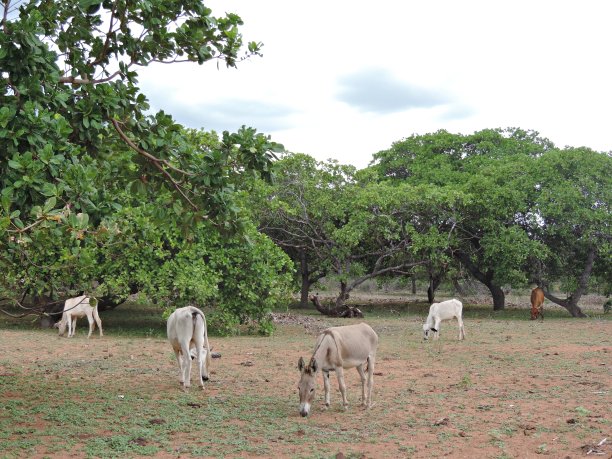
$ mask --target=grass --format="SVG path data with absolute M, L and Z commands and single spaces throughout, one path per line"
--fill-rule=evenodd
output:
M 332 381 L 332 406 L 325 412 L 317 401 L 311 417 L 299 418 L 295 393 L 297 357 L 311 352 L 315 335 L 299 324 L 283 326 L 270 338 L 244 335 L 210 340 L 224 357 L 213 364 L 213 374 L 203 393 L 196 387 L 184 393 L 177 384 L 174 357 L 165 340 L 165 324 L 158 309 L 132 304 L 101 313 L 106 337 L 84 339 L 85 327 L 80 321 L 75 339 L 59 339 L 54 331 L 35 329 L 31 323 L 0 317 L 0 457 L 60 456 L 93 457 L 201 456 L 212 457 L 333 457 L 340 451 L 347 457 L 433 457 L 455 452 L 458 456 L 501 457 L 577 454 L 581 445 L 610 435 L 610 394 L 609 363 L 611 324 L 608 318 L 580 320 L 547 316 L 544 323 L 528 321 L 528 312 L 509 310 L 493 313 L 480 306 L 465 305 L 466 342 L 456 341 L 456 323 L 443 324 L 440 341 L 423 343 L 419 330 L 427 305 L 410 304 L 393 308 L 370 305 L 364 308 L 368 322 L 379 332 L 380 342 L 374 389 L 375 406 L 367 412 L 357 408 L 360 389 L 355 371 L 346 371 L 350 408 L 346 413 L 340 408 L 336 382 Z M 348 323 L 341 319 L 322 318 L 312 310 L 290 310 L 319 319 L 322 326 Z M 448 423 L 433 425 L 441 418 L 448 418 Z M 317 400 L 323 396 L 319 386 Z

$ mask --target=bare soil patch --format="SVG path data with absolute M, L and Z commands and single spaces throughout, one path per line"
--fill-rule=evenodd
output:
M 359 409 L 360 383 L 356 370 L 346 372 L 350 408 L 342 411 L 334 375 L 331 408 L 324 410 L 322 381 L 318 383 L 317 402 L 310 417 L 299 417 L 296 385 L 299 375 L 296 365 L 300 356 L 310 357 L 317 332 L 330 325 L 356 323 L 358 319 L 332 319 L 289 312 L 275 315 L 278 331 L 273 337 L 240 336 L 227 338 L 211 337 L 211 344 L 223 357 L 214 360 L 211 378 L 203 392 L 194 386 L 187 394 L 179 388 L 177 367 L 169 344 L 161 337 L 146 338 L 115 335 L 105 327 L 106 337 L 87 340 L 81 323 L 74 339 L 59 338 L 52 330 L 0 330 L 0 457 L 342 457 L 487 458 L 548 456 L 553 458 L 612 457 L 612 321 L 596 319 L 560 319 L 538 322 L 498 319 L 466 319 L 466 341 L 457 341 L 457 323 L 443 323 L 440 341 L 422 342 L 420 330 L 422 317 L 412 315 L 380 316 L 369 314 L 366 320 L 380 335 L 373 399 L 376 404 L 369 410 Z

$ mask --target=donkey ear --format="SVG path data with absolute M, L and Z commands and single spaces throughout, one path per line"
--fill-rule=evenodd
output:
M 315 359 L 313 358 L 312 358 L 309 365 L 312 370 L 313 373 L 316 373 L 317 371 L 317 363 Z
M 299 361 L 298 362 L 298 368 L 301 372 L 304 368 L 305 364 L 303 357 L 300 357 Z

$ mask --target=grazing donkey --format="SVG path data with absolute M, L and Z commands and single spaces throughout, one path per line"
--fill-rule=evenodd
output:
M 89 339 L 97 323 L 100 336 L 104 336 L 100 317 L 98 313 L 98 302 L 96 298 L 85 295 L 73 298 L 70 298 L 65 301 L 62 317 L 54 326 L 59 329 L 59 336 L 63 336 L 68 328 L 68 338 L 74 337 L 77 318 L 87 317 L 89 324 L 89 332 L 87 338 Z
M 440 326 L 442 321 L 450 320 L 456 317 L 459 327 L 459 340 L 465 339 L 464 327 L 462 317 L 462 302 L 456 299 L 452 299 L 438 303 L 433 303 L 430 307 L 429 313 L 425 323 L 423 325 L 423 337 L 426 341 L 429 337 L 430 331 L 433 332 L 434 339 L 438 339 L 439 337 Z
M 189 306 L 177 309 L 169 316 L 167 324 L 167 333 L 168 339 L 175 353 L 179 367 L 179 374 L 180 382 L 186 390 L 190 387 L 192 352 L 195 356 L 199 371 L 199 384 L 202 389 L 204 388 L 204 382 L 209 379 L 208 371 L 210 364 L 211 355 L 207 332 L 206 320 L 204 314 L 199 309 L 192 306 Z
M 323 374 L 326 407 L 330 407 L 330 389 L 329 372 L 335 370 L 345 410 L 348 405 L 343 369 L 356 368 L 360 376 L 362 384 L 362 406 L 369 408 L 371 404 L 375 360 L 378 343 L 378 336 L 370 326 L 364 323 L 353 325 L 334 327 L 325 330 L 318 336 L 314 352 L 308 365 L 305 365 L 304 358 L 299 359 L 298 365 L 301 375 L 298 387 L 300 400 L 299 410 L 302 417 L 308 416 L 315 394 L 316 374 L 320 369 Z M 366 380 L 365 369 L 366 364 L 368 374 Z
M 545 300 L 544 292 L 541 288 L 537 287 L 532 290 L 531 295 L 531 303 L 530 320 L 536 320 L 540 315 L 542 322 L 544 318 L 543 313 L 544 298 Z

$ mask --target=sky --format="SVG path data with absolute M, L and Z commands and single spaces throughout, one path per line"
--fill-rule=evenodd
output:
M 564 0 L 461 0 L 378 0 L 372 3 L 359 0 L 312 0 L 305 2 L 282 0 L 213 0 L 204 2 L 218 16 L 236 12 L 245 22 L 241 30 L 245 41 L 263 42 L 263 57 L 253 57 L 228 70 L 223 63 L 155 65 L 140 71 L 140 85 L 155 110 L 163 109 L 185 126 L 219 131 L 235 131 L 242 125 L 252 126 L 292 152 L 308 154 L 321 161 L 332 159 L 361 168 L 368 166 L 374 154 L 411 135 L 430 133 L 443 129 L 453 133 L 469 134 L 482 129 L 513 127 L 535 130 L 558 146 L 586 146 L 605 153 L 612 150 L 612 4 L 607 0 L 568 1 Z

